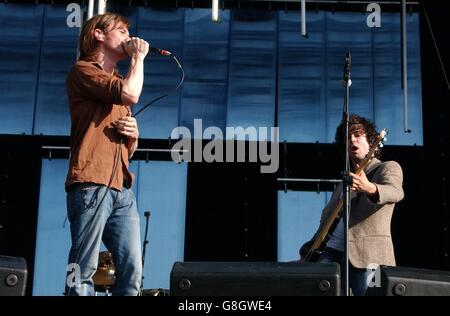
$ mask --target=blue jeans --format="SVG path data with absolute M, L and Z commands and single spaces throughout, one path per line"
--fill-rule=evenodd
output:
M 109 189 L 102 185 L 90 184 L 76 184 L 67 195 L 67 208 L 71 231 L 72 244 L 69 255 L 68 275 L 66 281 L 66 295 L 94 295 L 94 284 L 92 278 L 97 269 L 101 240 L 112 254 L 115 270 L 115 283 L 112 289 L 112 295 L 128 295 L 135 296 L 139 294 L 142 275 L 142 263 L 139 215 L 137 210 L 136 199 L 131 189 L 124 188 L 120 191 Z
M 365 269 L 355 268 L 349 261 L 349 286 L 354 296 L 365 296 L 365 295 L 370 283 L 375 275 L 375 271 L 369 269 Z M 341 268 L 341 276 L 342 294 L 345 294 L 345 286 L 343 277 L 344 277 L 342 270 L 344 266 L 344 253 L 335 249 L 326 247 L 319 257 L 318 262 L 336 262 L 340 264 Z

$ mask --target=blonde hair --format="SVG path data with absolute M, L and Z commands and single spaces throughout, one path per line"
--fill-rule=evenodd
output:
M 123 23 L 128 29 L 129 25 L 128 20 L 120 15 L 113 13 L 106 13 L 101 15 L 97 15 L 86 21 L 83 25 L 79 38 L 79 60 L 91 61 L 95 61 L 98 53 L 97 49 L 98 47 L 98 43 L 94 35 L 95 29 L 99 29 L 105 32 L 113 29 L 119 23 Z

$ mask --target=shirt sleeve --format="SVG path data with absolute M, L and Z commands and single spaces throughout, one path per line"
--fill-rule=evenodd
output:
M 121 95 L 123 83 L 123 80 L 114 75 L 107 73 L 91 63 L 83 62 L 76 65 L 73 70 L 73 78 L 78 87 L 80 92 L 88 97 L 99 100 L 103 103 L 112 104 L 122 104 Z

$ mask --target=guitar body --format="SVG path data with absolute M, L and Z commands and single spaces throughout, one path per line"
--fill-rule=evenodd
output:
M 324 248 L 325 248 L 326 242 L 322 243 L 322 244 L 319 248 L 312 250 L 311 247 L 313 243 L 313 241 L 307 241 L 301 248 L 299 252 L 300 253 L 301 261 L 304 262 L 317 262 L 319 259 L 320 254 L 322 253 Z
M 311 255 L 308 257 L 308 261 L 304 260 L 302 261 L 305 262 L 318 262 L 320 256 L 323 251 L 318 249 L 314 249 L 316 250 L 313 250 Z
M 311 247 L 313 246 L 314 240 L 309 241 L 302 246 L 299 252 L 302 259 L 302 262 L 318 262 L 319 258 L 319 257 L 324 251 L 333 231 L 334 231 L 340 219 L 338 217 L 329 232 L 318 247 L 313 249 Z

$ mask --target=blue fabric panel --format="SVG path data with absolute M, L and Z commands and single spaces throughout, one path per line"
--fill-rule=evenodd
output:
M 76 61 L 77 55 L 77 41 L 79 29 L 76 27 L 71 28 L 67 26 L 66 21 L 68 13 L 65 9 L 65 6 L 57 5 L 52 6 L 46 5 L 44 8 L 44 20 L 42 38 L 42 49 L 40 59 L 40 66 L 38 88 L 34 129 L 33 134 L 53 135 L 70 135 L 70 117 L 69 108 L 66 90 L 66 79 L 68 71 Z
M 344 89 L 341 83 L 346 50 L 352 53 L 352 85 L 350 89 L 350 112 L 374 119 L 379 128 L 387 127 L 390 131 L 388 145 L 423 145 L 420 56 L 419 19 L 416 13 L 407 15 L 408 39 L 409 127 L 413 133 L 403 133 L 403 97 L 401 87 L 400 17 L 399 13 L 381 13 L 381 28 L 369 28 L 366 23 L 367 14 L 336 12 L 307 12 L 308 40 L 300 36 L 300 12 L 278 12 L 235 10 L 221 10 L 221 23 L 211 23 L 210 9 L 153 9 L 141 7 L 127 7 L 122 13 L 132 21 L 131 32 L 148 40 L 153 46 L 168 49 L 178 56 L 186 71 L 186 80 L 182 90 L 156 103 L 137 118 L 142 138 L 167 139 L 176 126 L 188 126 L 192 132 L 194 118 L 203 118 L 203 127 L 216 126 L 224 130 L 225 126 L 257 127 L 279 125 L 281 142 L 332 142 L 336 125 L 341 120 Z M 67 27 L 65 6 L 0 4 L 1 76 L 2 109 L 4 114 L 0 120 L 0 134 L 21 134 L 68 135 L 70 126 L 64 81 L 68 70 L 75 60 L 77 29 Z M 146 60 L 144 89 L 139 104 L 134 107 L 135 112 L 154 98 L 172 89 L 179 80 L 179 70 L 169 57 L 149 56 Z M 126 75 L 128 63 L 121 63 L 119 69 Z M 273 121 L 276 106 L 277 122 Z
M 382 27 L 374 32 L 374 57 L 375 87 L 375 115 L 378 128 L 388 128 L 389 131 L 387 145 L 423 145 L 422 101 L 421 86 L 419 17 L 418 14 L 407 15 L 408 74 L 409 128 L 413 133 L 404 133 L 403 106 L 403 92 L 401 89 L 401 51 L 400 18 L 399 14 L 389 13 L 382 14 Z
M 152 161 L 148 162 L 140 161 L 139 163 L 138 196 L 138 205 L 141 216 L 141 223 L 142 241 L 144 237 L 145 227 L 145 221 L 144 212 L 149 211 L 151 212 L 149 223 L 148 236 L 149 243 L 147 249 L 144 270 L 144 288 L 162 288 L 169 289 L 170 279 L 170 272 L 175 261 L 184 261 L 185 213 L 187 173 L 187 163 L 178 164 L 171 162 L 164 162 Z
M 300 38 L 299 19 L 297 14 L 280 12 L 279 41 L 279 68 L 278 123 L 280 127 L 280 139 L 292 142 L 333 142 L 335 129 L 342 117 L 344 89 L 341 83 L 346 51 L 351 52 L 352 57 L 350 97 L 349 108 L 351 113 L 362 115 L 374 120 L 379 129 L 386 127 L 390 130 L 388 145 L 423 145 L 423 139 L 420 61 L 420 39 L 418 14 L 411 14 L 407 16 L 408 28 L 408 45 L 409 127 L 413 132 L 407 135 L 403 131 L 403 93 L 401 89 L 401 75 L 400 14 L 382 13 L 382 28 L 369 28 L 366 23 L 367 15 L 352 13 L 317 13 L 307 12 L 307 28 L 309 39 Z M 320 14 L 325 14 L 324 22 L 320 23 Z
M 36 87 L 37 76 L 39 67 L 39 57 L 41 41 L 41 37 L 43 13 L 43 6 L 28 5 L 26 6 L 0 3 L 0 90 L 1 100 L 0 107 L 2 114 L 0 120 L 0 134 L 32 134 Z
M 270 127 L 274 126 L 276 91 L 278 18 L 276 12 L 269 12 L 238 10 L 234 10 L 232 15 L 229 44 L 230 48 L 228 85 L 227 126 L 236 127 L 240 126 L 245 128 L 251 126 L 256 128 L 261 127 Z M 231 134 L 226 138 L 233 138 Z
M 137 10 L 136 27 L 137 25 L 137 36 L 141 37 L 147 40 L 151 46 L 163 49 L 167 49 L 178 57 L 183 57 L 183 49 L 184 9 L 175 9 L 161 10 L 139 7 Z M 180 71 L 177 65 L 171 58 L 158 56 L 149 54 L 145 61 L 145 77 L 143 91 L 140 98 L 140 102 L 132 108 L 134 113 L 153 100 L 153 99 L 173 90 L 176 86 L 180 79 Z M 172 129 L 178 126 L 179 119 L 178 118 L 181 88 L 175 93 L 155 103 L 138 115 L 137 118 L 140 130 L 140 136 L 144 138 L 162 139 L 166 139 L 170 137 Z M 179 60 L 183 63 L 183 59 Z
M 301 36 L 299 12 L 279 12 L 278 61 L 278 125 L 280 129 L 280 141 L 297 142 L 308 142 L 317 141 L 324 142 L 326 138 L 326 85 L 324 81 L 326 74 L 326 56 L 325 43 L 326 39 L 325 26 L 325 12 L 314 13 L 307 10 L 307 31 L 310 37 L 306 39 Z
M 65 221 L 67 213 L 66 202 L 66 194 L 64 188 L 64 184 L 67 172 L 68 164 L 68 160 L 62 159 L 42 159 L 41 179 L 37 230 L 34 273 L 33 288 L 33 295 L 52 295 L 61 296 L 64 291 L 66 273 L 67 259 L 71 244 L 70 231 L 70 225 L 68 221 Z
M 301 245 L 312 238 L 318 228 L 322 209 L 323 209 L 332 193 L 326 192 L 317 193 L 315 192 L 295 192 L 289 191 L 286 193 L 283 191 L 278 191 L 278 261 L 283 262 L 295 260 L 299 260 L 299 249 Z
M 220 11 L 222 23 L 211 23 L 211 9 L 199 9 L 193 10 L 185 9 L 184 55 L 183 59 L 186 73 L 186 80 L 183 89 L 180 107 L 180 126 L 188 127 L 193 134 L 194 119 L 198 118 L 203 120 L 203 127 L 216 126 L 224 130 L 226 118 L 228 68 L 229 10 Z

